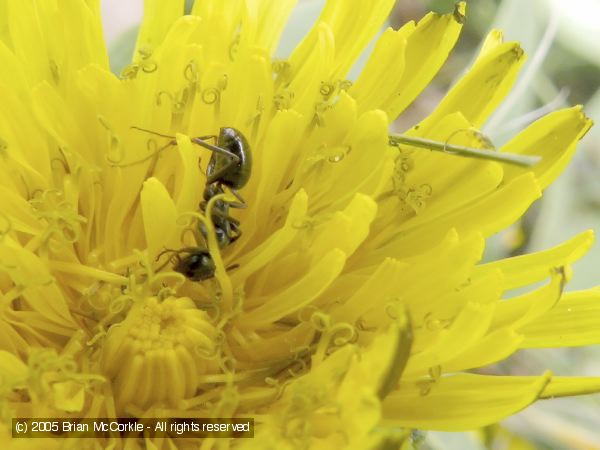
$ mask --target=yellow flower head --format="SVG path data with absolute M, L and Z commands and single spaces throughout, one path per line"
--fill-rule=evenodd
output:
M 402 443 L 409 429 L 464 430 L 495 422 L 541 398 L 600 390 L 599 380 L 542 376 L 500 377 L 464 373 L 501 360 L 521 348 L 583 345 L 599 342 L 600 291 L 562 294 L 571 263 L 588 249 L 593 239 L 589 232 L 546 252 L 480 265 L 485 238 L 515 221 L 565 167 L 590 123 L 579 107 L 558 111 L 537 121 L 495 153 L 478 129 L 507 94 L 525 57 L 517 43 L 503 43 L 500 32 L 491 32 L 474 64 L 427 119 L 400 135 L 389 136 L 390 123 L 415 99 L 437 72 L 455 43 L 463 23 L 465 4 L 446 15 L 433 14 L 382 34 L 361 75 L 353 83 L 345 77 L 357 57 L 381 27 L 395 1 L 329 0 L 315 26 L 285 61 L 271 57 L 295 0 L 196 1 L 191 15 L 182 16 L 183 1 L 148 0 L 134 58 L 120 78 L 110 73 L 96 0 L 9 0 L 0 4 L 0 411 L 4 420 L 20 416 L 131 417 L 255 417 L 256 438 L 226 444 L 250 448 L 378 448 Z M 166 441 L 130 440 L 127 448 L 197 448 L 197 440 Z M 416 147 L 420 139 L 446 149 L 468 147 L 479 160 Z M 530 170 L 501 162 L 539 154 L 543 160 Z M 541 281 L 547 284 L 505 301 L 507 291 Z M 96 449 L 121 443 L 101 441 Z M 218 444 L 207 439 L 203 449 Z

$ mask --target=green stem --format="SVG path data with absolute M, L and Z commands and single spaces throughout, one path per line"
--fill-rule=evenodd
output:
M 526 167 L 530 167 L 536 164 L 541 160 L 540 156 L 523 155 L 510 153 L 504 153 L 495 151 L 455 145 L 437 141 L 398 134 L 390 134 L 389 139 L 390 145 L 396 146 L 403 144 L 418 147 L 450 154 L 455 154 L 459 156 L 489 160 Z

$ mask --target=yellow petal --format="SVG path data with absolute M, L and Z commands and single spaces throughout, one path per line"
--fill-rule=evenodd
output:
M 476 199 L 483 198 L 497 189 L 503 179 L 503 167 L 495 162 L 487 162 L 437 153 L 421 149 L 415 149 L 410 153 L 405 155 L 414 163 L 414 168 L 406 174 L 405 186 L 427 186 L 431 192 L 430 197 L 423 200 L 425 206 L 418 211 L 417 216 L 405 221 L 405 226 L 413 226 L 433 220 L 463 206 L 473 203 Z M 443 142 L 452 137 L 451 141 L 456 144 L 474 147 L 481 147 L 481 142 L 473 133 L 465 132 L 470 126 L 465 117 L 460 113 L 454 113 L 446 116 L 437 122 L 435 129 L 425 136 L 420 128 L 409 130 L 407 134 L 419 137 L 425 137 Z M 410 151 L 410 146 L 403 146 L 404 151 Z
M 401 240 L 406 241 L 406 245 L 422 247 L 431 240 L 432 236 L 438 236 L 453 228 L 457 229 L 459 233 L 464 235 L 479 231 L 485 236 L 489 236 L 511 224 L 522 215 L 533 201 L 540 197 L 541 192 L 533 174 L 526 173 L 514 180 L 509 184 L 500 188 L 493 193 L 481 199 L 447 214 L 436 220 L 414 227 L 402 231 L 402 236 Z
M 384 109 L 384 105 L 391 95 L 399 90 L 405 66 L 405 52 L 409 28 L 405 26 L 398 31 L 388 28 L 378 40 L 370 57 L 357 80 L 348 92 L 357 102 L 361 113 L 374 109 Z
M 56 408 L 68 412 L 78 412 L 82 411 L 84 405 L 85 395 L 84 385 L 81 384 L 74 381 L 67 381 L 55 383 L 52 386 L 54 397 L 54 404 Z
M 204 177 L 201 173 L 198 163 L 198 153 L 188 138 L 184 138 L 177 141 L 177 147 L 181 165 L 181 170 L 179 170 L 175 182 L 173 199 L 176 205 L 176 210 L 180 213 L 197 209 L 202 196 L 202 189 L 199 188 L 204 181 Z
M 4 62 L 0 67 L 0 84 L 9 87 L 19 93 L 24 93 L 27 89 L 27 79 L 25 75 L 25 68 L 8 46 L 6 42 L 0 41 L 0 60 Z M 0 2 L 0 9 L 7 6 L 7 2 Z
M 233 273 L 231 278 L 233 283 L 237 283 L 246 278 L 270 262 L 276 260 L 277 255 L 285 249 L 288 243 L 292 241 L 298 230 L 297 231 L 296 222 L 306 215 L 308 199 L 305 192 L 301 190 L 297 193 L 292 201 L 284 227 L 274 233 L 259 246 L 248 252 L 239 259 L 240 268 Z
M 558 302 L 561 297 L 565 282 L 564 275 L 561 271 L 551 271 L 551 282 L 541 288 L 516 297 L 506 299 L 500 302 L 497 309 L 492 327 L 497 328 L 504 326 L 510 326 L 516 329 L 521 325 L 526 324 L 535 319 L 549 310 Z
M 506 152 L 539 156 L 543 159 L 532 168 L 538 179 L 542 188 L 545 189 L 562 172 L 573 156 L 577 143 L 592 126 L 592 121 L 584 115 L 581 105 L 551 113 L 538 120 L 516 136 L 500 150 Z M 522 173 L 522 170 L 508 165 L 505 169 L 505 180 L 510 180 Z
M 478 58 L 482 58 L 503 43 L 504 36 L 502 31 L 497 29 L 492 29 L 487 35 L 482 45 L 481 49 L 479 53 Z
M 355 193 L 360 192 L 366 193 L 366 186 L 373 183 L 374 178 L 378 180 L 381 175 L 381 169 L 388 160 L 387 145 L 387 116 L 381 111 L 370 111 L 359 117 L 356 126 L 349 131 L 347 124 L 344 128 L 351 133 L 337 145 L 347 145 L 348 151 L 342 159 L 336 162 L 321 161 L 320 170 L 317 175 L 313 175 L 308 190 L 309 198 L 314 199 L 313 208 L 334 208 L 338 209 L 349 201 Z
M 27 233 L 34 236 L 40 234 L 43 230 L 42 226 L 32 212 L 31 204 L 26 201 L 20 195 L 16 195 L 14 190 L 8 189 L 0 185 L 0 195 L 2 198 L 2 215 L 0 215 L 0 220 L 5 234 L 13 229 L 18 231 Z
M 382 306 L 381 302 L 391 297 L 395 287 L 387 280 L 397 280 L 407 266 L 391 258 L 386 258 L 377 268 L 346 301 L 344 304 L 337 308 L 332 312 L 332 316 L 341 322 L 355 323 L 361 316 L 370 310 Z M 365 301 L 365 298 L 371 298 L 375 300 L 373 303 Z
M 332 64 L 328 65 L 327 73 L 321 80 L 336 80 L 344 77 L 360 53 L 378 31 L 385 20 L 394 4 L 394 0 L 377 0 L 370 2 L 366 2 L 358 0 L 348 0 L 343 2 L 328 0 L 316 24 L 294 51 L 290 58 L 290 62 L 294 68 L 301 66 L 307 58 L 319 33 L 319 27 L 325 23 L 331 28 L 335 45 L 335 58 Z
M 444 365 L 446 361 L 460 355 L 462 351 L 476 344 L 484 336 L 488 329 L 492 319 L 498 297 L 500 293 L 497 285 L 495 289 L 491 289 L 489 293 L 481 292 L 481 298 L 476 302 L 469 302 L 453 320 L 451 327 L 443 332 L 437 342 L 422 352 L 412 355 L 406 367 L 406 374 L 426 373 L 429 368 Z
M 312 114 L 322 82 L 328 79 L 328 74 L 335 58 L 335 39 L 333 31 L 327 22 L 319 22 L 317 26 L 313 29 L 314 37 L 307 36 L 295 51 L 290 60 L 292 66 L 293 76 L 287 89 L 293 96 L 293 109 L 308 117 Z
M 82 132 L 82 128 L 78 126 L 78 121 L 74 113 L 60 96 L 59 92 L 48 83 L 44 81 L 35 87 L 31 92 L 33 104 L 33 110 L 42 127 L 51 135 L 59 146 L 69 149 L 79 149 L 83 155 L 93 161 L 93 158 L 88 152 L 93 148 L 85 143 L 87 142 Z
M 45 81 L 58 85 L 64 85 L 80 68 L 93 63 L 108 68 L 108 58 L 103 39 L 99 12 L 98 8 L 89 6 L 86 2 L 75 0 L 37 2 L 30 0 L 17 1 L 11 0 L 8 3 L 8 22 L 10 30 L 10 40 L 15 53 L 25 67 L 30 84 L 34 85 L 41 81 Z M 39 20 L 40 16 L 47 20 Z
M 4 386 L 17 387 L 26 380 L 28 373 L 27 365 L 16 356 L 4 350 L 0 350 L 0 373 L 2 373 L 2 379 L 1 381 Z
M 274 52 L 279 40 L 281 34 L 289 16 L 298 0 L 279 0 L 275 2 L 271 1 L 257 0 L 248 0 L 249 15 L 256 21 L 256 35 L 253 40 L 252 44 L 268 50 L 270 55 Z
M 144 0 L 144 16 L 136 44 L 136 49 L 134 55 L 134 61 L 138 61 L 142 59 L 144 54 L 152 54 L 164 39 L 174 21 L 184 13 L 184 0 L 173 0 L 168 2 L 164 2 L 159 0 Z
M 317 248 L 338 248 L 343 251 L 346 255 L 350 256 L 369 234 L 369 227 L 375 216 L 377 211 L 377 205 L 371 197 L 357 193 L 351 201 L 343 211 L 337 211 L 332 219 L 327 222 L 323 227 L 323 231 L 319 233 L 312 245 Z
M 177 214 L 175 205 L 168 192 L 162 183 L 155 178 L 150 178 L 145 181 L 140 195 L 142 212 L 144 224 L 145 235 L 149 256 L 153 258 L 160 252 L 162 248 L 169 248 L 176 228 L 176 224 Z
M 441 15 L 430 13 L 421 19 L 412 33 L 408 34 L 405 56 L 405 70 L 398 86 L 400 88 L 381 106 L 387 113 L 391 123 L 417 97 L 430 82 L 446 60 L 450 52 L 454 46 L 462 28 L 466 6 L 466 2 L 458 2 L 452 14 Z M 404 26 L 414 28 L 414 24 L 410 23 Z
M 90 64 L 97 65 L 109 71 L 108 54 L 103 34 L 99 0 L 87 0 L 83 2 L 79 0 L 68 0 L 58 2 L 60 4 L 59 8 L 64 18 L 64 23 L 57 23 L 58 28 L 62 26 L 64 30 L 57 29 L 56 34 L 64 33 L 63 38 L 55 44 L 59 47 L 69 47 L 68 63 L 73 72 Z M 59 65 L 58 70 L 60 71 L 63 65 Z
M 476 233 L 461 239 L 455 230 L 450 230 L 437 245 L 429 246 L 427 250 L 418 254 L 405 253 L 401 242 L 395 242 L 383 248 L 382 254 L 396 255 L 403 258 L 401 264 L 402 272 L 399 276 L 394 278 L 401 287 L 397 293 L 403 297 L 419 299 L 411 306 L 411 312 L 420 311 L 423 315 L 442 307 L 446 296 L 453 293 L 457 287 L 463 284 L 472 272 L 474 266 L 481 258 L 484 247 L 483 237 Z M 439 276 L 434 286 L 431 283 L 431 273 L 444 274 L 443 278 Z M 376 261 L 375 257 L 367 259 L 364 263 L 367 267 Z M 412 317 L 416 320 L 417 316 Z
M 600 377 L 574 377 L 552 377 L 549 384 L 545 388 L 539 398 L 552 398 L 577 395 L 582 395 L 600 392 Z
M 244 358 L 251 361 L 278 360 L 284 360 L 290 357 L 293 353 L 290 349 L 304 348 L 309 345 L 313 338 L 315 332 L 313 327 L 307 323 L 302 323 L 297 326 L 282 334 L 278 334 L 268 338 L 263 338 L 242 343 L 238 346 L 233 346 L 232 350 L 237 356 L 237 351 L 241 351 Z
M 10 37 L 9 35 L 7 15 L 7 2 L 0 2 L 0 47 L 4 43 L 9 42 Z
M 289 190 L 293 191 L 300 186 L 306 190 L 309 196 L 314 203 L 313 208 L 321 208 L 323 203 L 327 203 L 329 208 L 333 206 L 331 202 L 345 204 L 356 190 L 349 191 L 339 188 L 339 184 L 347 182 L 348 178 L 347 173 L 354 170 L 354 166 L 361 166 L 356 162 L 365 160 L 369 153 L 354 148 L 357 140 L 361 140 L 361 147 L 365 145 L 367 140 L 374 138 L 374 131 L 367 127 L 360 127 L 360 131 L 353 125 L 357 124 L 356 107 L 356 101 L 345 92 L 341 92 L 338 101 L 323 113 L 319 112 L 314 112 L 313 123 L 320 125 L 307 137 L 307 133 L 303 134 L 303 140 L 298 148 L 302 156 L 296 156 L 292 161 L 296 162 L 297 167 L 291 167 L 286 175 L 289 178 L 294 171 L 299 173 L 294 176 L 294 180 Z M 375 152 L 380 150 L 380 145 L 374 145 L 368 149 Z M 379 127 L 377 131 L 387 133 L 385 124 L 383 128 Z M 370 113 L 370 122 L 377 114 Z M 378 157 L 374 157 L 373 161 L 378 161 Z M 306 148 L 313 148 L 309 153 Z M 386 133 L 382 138 L 387 139 Z
M 32 340 L 26 338 L 24 330 L 21 328 L 21 324 L 15 326 L 9 323 L 4 314 L 0 318 L 0 342 L 2 342 L 2 348 L 12 354 L 18 354 L 23 355 L 27 354 L 29 348 L 32 342 Z M 39 340 L 34 342 L 39 346 Z M 4 301 L 3 297 L 1 301 Z M 1 355 L 0 359 L 2 359 Z M 1 369 L 1 362 L 0 367 Z
M 377 368 L 380 372 L 380 378 L 377 393 L 380 399 L 384 399 L 390 392 L 394 390 L 402 375 L 409 359 L 413 336 L 411 326 L 408 316 L 404 310 L 396 322 L 393 322 L 386 332 L 376 337 L 371 344 L 370 348 L 366 351 L 362 360 L 362 364 L 370 369 Z
M 578 235 L 566 242 L 548 250 L 527 255 L 519 256 L 481 265 L 476 268 L 477 273 L 482 273 L 489 270 L 501 270 L 505 278 L 505 289 L 512 289 L 539 281 L 549 277 L 551 273 L 551 269 L 562 267 L 572 263 L 578 259 L 589 250 L 594 240 L 594 235 L 592 230 L 582 233 Z
M 230 0 L 217 2 L 209 1 L 195 1 L 192 10 L 192 14 L 200 17 L 202 24 L 201 32 L 196 37 L 196 42 L 202 46 L 205 59 L 208 64 L 214 64 L 226 66 L 236 59 L 237 55 L 245 52 L 252 48 L 256 37 L 256 19 L 248 9 L 248 3 L 244 0 Z
M 525 337 L 521 347 L 529 348 L 567 347 L 600 344 L 600 328 L 598 324 L 600 320 L 600 290 L 596 288 L 591 290 L 568 293 L 564 295 L 557 305 L 537 319 L 522 326 L 519 330 Z
M 272 193 L 277 191 L 283 182 L 294 160 L 294 151 L 281 151 L 281 147 L 297 148 L 301 145 L 303 136 L 302 127 L 303 120 L 299 114 L 292 110 L 286 111 L 278 111 L 272 119 L 260 146 L 260 156 L 256 162 L 253 176 L 250 182 L 249 190 L 254 188 L 255 194 L 254 201 L 255 205 L 246 220 L 246 231 L 251 235 L 255 232 L 259 232 L 269 221 L 269 216 L 273 206 L 274 197 Z
M 271 105 L 267 99 L 273 98 L 273 88 L 271 62 L 264 55 L 258 54 L 250 54 L 237 56 L 228 79 L 227 89 L 223 91 L 221 98 L 222 111 L 220 118 L 222 122 L 238 129 L 249 139 L 256 139 L 259 129 L 260 121 L 264 121 L 262 115 L 269 116 Z
M 505 97 L 515 80 L 521 65 L 525 60 L 523 52 L 518 43 L 504 43 L 490 50 L 484 57 L 477 59 L 470 71 L 451 89 L 432 114 L 420 124 L 422 130 L 430 130 L 440 118 L 457 111 L 461 112 L 474 127 L 479 128 Z
M 401 382 L 398 390 L 390 394 L 383 403 L 383 425 L 388 425 L 444 431 L 458 431 L 469 430 L 496 422 L 519 411 L 538 399 L 552 376 L 548 373 L 539 377 L 488 376 L 463 374 L 444 376 L 438 379 L 425 379 Z
M 46 52 L 44 35 L 36 19 L 37 15 L 36 7 L 34 2 L 30 0 L 23 1 L 17 0 L 12 0 L 7 3 L 7 22 L 9 26 L 12 48 L 15 54 L 24 66 L 31 85 L 42 80 L 52 80 L 52 75 Z
M 202 25 L 206 25 L 200 17 L 187 15 L 180 17 L 173 9 L 172 14 L 176 19 L 168 26 L 166 34 L 159 40 L 160 44 L 156 51 L 151 57 L 166 62 L 172 57 L 176 58 L 180 55 L 173 55 L 173 51 L 177 49 L 179 53 L 186 53 L 181 51 L 183 46 L 184 49 L 189 49 L 193 45 L 185 45 L 194 41 L 197 33 L 201 32 Z M 175 67 L 168 67 L 168 64 L 161 64 L 161 69 L 169 71 L 174 70 L 174 75 L 178 77 L 180 68 L 179 64 Z M 165 83 L 165 88 L 172 84 L 172 78 L 169 82 Z M 172 6 L 176 6 L 178 2 L 173 2 Z
M 455 358 L 445 362 L 442 368 L 447 372 L 451 372 L 481 367 L 495 363 L 508 357 L 517 351 L 524 339 L 522 335 L 509 328 L 503 328 L 492 332 L 483 337 L 471 347 L 467 349 Z
M 301 309 L 316 299 L 340 273 L 346 260 L 345 254 L 340 249 L 333 249 L 314 265 L 306 275 L 284 291 L 272 296 L 257 308 L 241 316 L 240 328 L 245 328 L 250 326 L 259 327 L 278 320 Z
M 49 272 L 46 262 L 37 255 L 18 246 L 13 243 L 7 245 L 8 237 L 0 244 L 0 258 L 5 261 L 10 261 L 11 266 L 15 266 L 15 270 L 6 270 L 6 274 L 11 278 L 14 283 L 22 289 L 21 298 L 31 309 L 38 312 L 49 321 L 52 321 L 70 328 L 74 326 L 66 299 L 56 282 Z

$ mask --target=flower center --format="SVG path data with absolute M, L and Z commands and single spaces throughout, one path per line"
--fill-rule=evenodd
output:
M 131 404 L 142 408 L 158 404 L 165 404 L 176 406 L 178 401 L 191 396 L 196 392 L 200 374 L 216 371 L 211 360 L 215 352 L 216 330 L 209 320 L 207 313 L 198 309 L 190 299 L 170 297 L 162 301 L 155 297 L 149 297 L 135 304 L 124 321 L 109 330 L 106 339 L 102 361 L 103 372 L 114 381 L 115 396 L 118 404 L 124 406 Z

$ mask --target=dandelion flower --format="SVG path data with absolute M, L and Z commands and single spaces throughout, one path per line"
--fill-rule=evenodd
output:
M 542 398 L 600 391 L 599 379 L 554 377 L 549 373 L 519 377 L 485 376 L 465 372 L 499 361 L 522 348 L 586 345 L 599 342 L 600 290 L 563 294 L 572 263 L 590 247 L 593 238 L 588 232 L 545 252 L 480 265 L 485 238 L 514 222 L 565 167 L 590 123 L 579 107 L 560 110 L 533 123 L 495 154 L 540 155 L 543 161 L 529 170 L 495 161 L 479 128 L 508 92 L 525 58 L 521 48 L 492 31 L 473 65 L 428 118 L 402 135 L 488 151 L 484 160 L 422 150 L 389 138 L 390 123 L 418 96 L 439 69 L 458 38 L 465 14 L 464 3 L 447 15 L 434 14 L 382 34 L 360 77 L 353 83 L 346 79 L 349 68 L 380 28 L 394 2 L 328 1 L 317 23 L 286 60 L 273 60 L 273 51 L 295 1 L 199 1 L 182 17 L 183 1 L 148 0 L 133 60 L 120 77 L 110 73 L 96 0 L 10 0 L 0 5 L 0 253 L 2 302 L 0 312 L 0 409 L 3 419 L 3 448 L 10 448 L 8 418 L 34 416 L 117 417 L 255 417 L 257 437 L 230 443 L 246 448 L 374 448 L 403 442 L 409 429 L 464 430 L 495 422 Z M 211 152 L 189 138 L 218 135 L 223 127 L 232 127 L 245 136 L 254 158 L 249 181 L 239 193 L 248 207 L 227 209 L 226 222 L 240 227 L 233 242 L 219 247 L 212 210 L 235 202 L 228 188 L 201 207 Z M 200 248 L 216 275 L 198 282 L 188 279 L 171 263 Z M 129 441 L 129 448 L 188 448 L 195 440 L 176 441 L 171 447 L 143 438 Z M 542 281 L 546 284 L 506 301 L 507 291 Z M 56 439 L 43 447 L 63 445 Z M 118 444 L 101 440 L 100 447 Z

